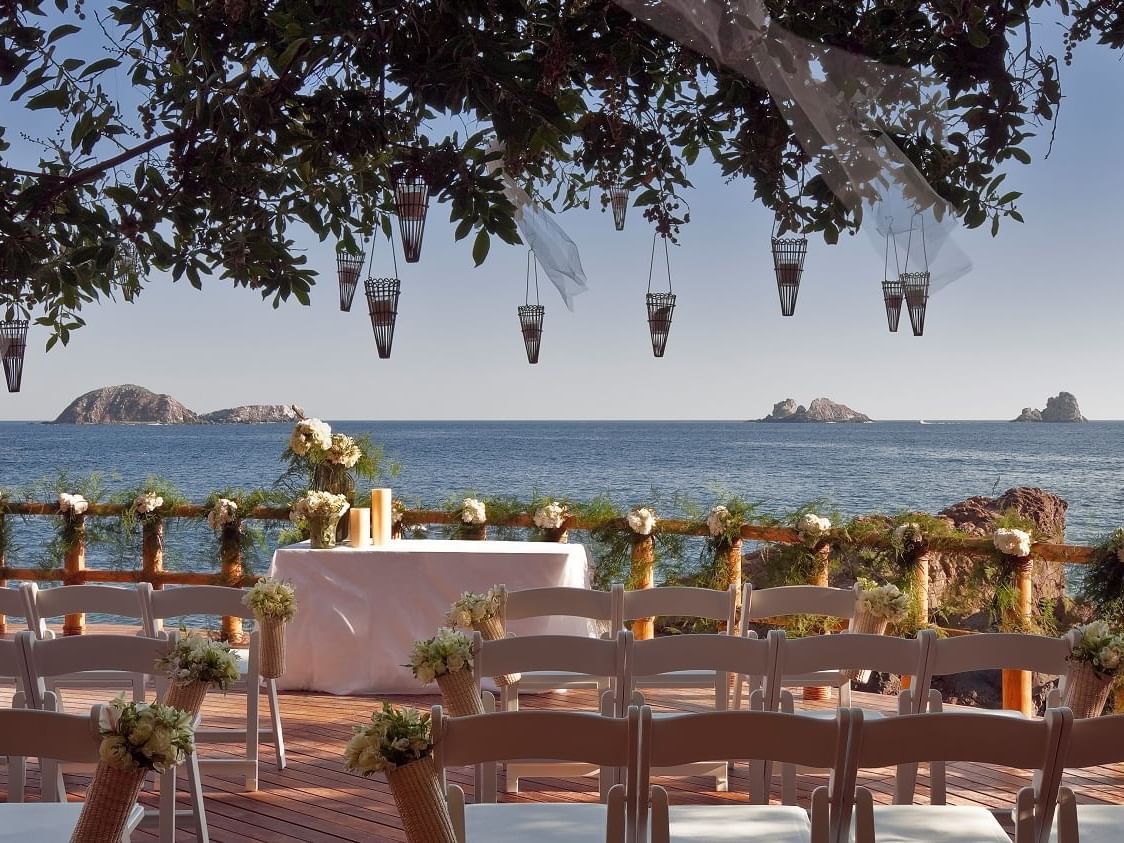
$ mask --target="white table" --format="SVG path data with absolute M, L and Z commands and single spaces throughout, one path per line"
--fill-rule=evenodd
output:
M 374 548 L 355 549 L 345 546 L 313 551 L 306 542 L 279 549 L 274 553 L 270 575 L 292 583 L 297 593 L 298 613 L 287 629 L 287 672 L 278 682 L 280 689 L 311 690 L 347 695 L 436 693 L 436 685 L 425 690 L 405 666 L 414 640 L 433 637 L 450 605 L 465 591 L 482 592 L 501 582 L 510 590 L 550 586 L 589 587 L 589 561 L 584 545 L 540 542 L 405 540 Z M 511 631 L 521 635 L 544 634 L 596 635 L 584 619 L 554 617 L 512 622 Z

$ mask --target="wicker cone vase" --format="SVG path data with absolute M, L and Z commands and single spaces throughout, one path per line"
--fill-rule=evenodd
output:
M 471 670 L 463 669 L 455 672 L 442 674 L 436 677 L 441 692 L 443 705 L 448 714 L 455 717 L 481 714 L 485 713 Z
M 409 843 L 457 843 L 447 805 L 440 788 L 439 780 L 431 758 L 424 758 L 387 772 L 386 776 Z
M 108 843 L 119 840 L 126 827 L 129 815 L 138 797 L 146 776 L 146 771 L 140 768 L 125 771 L 99 761 L 79 818 L 69 843 Z
M 1113 676 L 1101 676 L 1089 665 L 1084 662 L 1075 665 L 1069 675 L 1064 692 L 1063 706 L 1070 708 L 1076 718 L 1100 717 L 1106 705 L 1113 685 Z
M 851 624 L 850 632 L 859 634 L 880 635 L 885 635 L 889 622 L 887 618 L 863 611 L 858 611 L 854 617 Z M 866 681 L 869 677 L 871 671 L 860 669 L 850 669 L 842 672 L 851 681 Z
M 275 679 L 280 677 L 284 674 L 286 666 L 285 631 L 285 622 L 279 618 L 255 614 L 256 620 L 260 634 L 260 676 L 265 679 Z
M 504 627 L 498 618 L 493 617 L 482 620 L 473 627 L 480 632 L 484 640 L 489 641 L 500 640 L 507 636 Z M 521 674 L 509 674 L 508 675 L 496 676 L 492 678 L 500 688 L 520 682 Z
M 173 682 L 169 687 L 164 696 L 163 704 L 189 713 L 193 716 L 198 714 L 209 689 L 209 683 L 201 681 L 193 681 L 185 683 L 179 683 Z

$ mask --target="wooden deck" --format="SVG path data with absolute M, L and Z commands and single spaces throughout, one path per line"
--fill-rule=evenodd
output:
M 345 773 L 340 754 L 354 726 L 366 720 L 379 699 L 285 692 L 281 698 L 288 762 L 285 771 L 277 771 L 272 745 L 263 745 L 259 791 L 243 793 L 241 778 L 225 775 L 205 775 L 204 787 L 212 840 L 217 843 L 295 841 L 313 843 L 396 841 L 405 840 L 387 785 L 381 777 L 365 779 Z M 1008 770 L 952 764 L 948 771 L 949 802 L 1002 809 L 1010 805 L 1017 790 L 1027 779 Z M 660 779 L 677 802 L 711 803 L 745 800 L 746 783 L 744 764 L 732 770 L 729 793 L 714 793 L 712 779 Z M 1124 765 L 1078 771 L 1065 779 L 1085 801 L 1124 803 Z M 596 780 L 523 779 L 520 794 L 502 799 L 584 801 L 596 799 Z M 204 722 L 212 726 L 235 725 L 246 703 L 243 694 L 213 694 L 204 706 Z M 592 707 L 589 693 L 576 693 L 523 696 L 522 707 Z M 699 693 L 659 692 L 653 698 L 656 707 L 673 710 L 701 709 L 705 700 Z M 881 801 L 890 801 L 892 776 L 889 770 L 864 773 L 861 782 L 873 788 Z M 106 700 L 107 694 L 67 693 L 67 709 L 75 713 L 90 703 Z M 892 710 L 890 697 L 855 693 L 853 703 L 870 709 Z M 800 776 L 801 802 L 806 805 L 810 790 L 825 778 L 812 772 Z M 80 799 L 89 779 L 78 775 L 66 777 L 71 799 Z M 428 708 L 438 697 L 390 697 L 394 703 Z M 235 754 L 235 747 L 210 743 L 203 748 L 203 757 Z M 37 770 L 29 769 L 27 799 L 38 799 Z M 471 797 L 472 777 L 465 771 L 450 775 Z M 134 835 L 134 841 L 156 841 L 155 829 L 143 829 Z M 927 799 L 928 778 L 922 767 L 917 798 Z M 194 841 L 196 836 L 185 828 L 176 840 Z M 156 805 L 152 791 L 143 797 L 145 804 Z M 180 807 L 188 808 L 185 795 L 181 792 Z M 0 786 L 7 790 L 4 775 L 0 772 Z

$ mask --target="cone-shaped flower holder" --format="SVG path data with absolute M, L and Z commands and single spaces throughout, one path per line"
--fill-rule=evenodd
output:
M 619 183 L 615 183 L 607 190 L 612 209 L 615 227 L 618 231 L 624 230 L 630 195 L 629 190 L 623 185 Z
M 794 315 L 807 249 L 807 238 L 773 238 L 772 240 L 772 251 L 782 314 L 786 316 Z
M 930 282 L 930 272 L 926 272 L 902 273 L 900 277 L 903 293 L 908 308 L 914 336 L 923 336 L 924 326 Z
M 539 360 L 540 347 L 543 327 L 545 308 L 540 305 L 532 305 L 527 304 L 518 307 L 519 321 L 529 364 L 537 364 Z
M 422 177 L 406 175 L 393 179 L 396 212 L 399 222 L 405 260 L 410 263 L 417 262 L 420 257 L 429 197 L 429 186 Z
M 340 310 L 344 312 L 350 312 L 363 263 L 365 259 L 365 253 L 361 252 L 357 255 L 337 251 L 337 267 L 340 295 Z
M 903 298 L 903 289 L 901 281 L 883 280 L 882 285 L 889 332 L 897 332 L 899 323 Z
M 666 293 L 654 293 L 648 292 L 646 296 L 648 319 L 654 356 L 660 359 L 664 356 L 676 300 L 676 295 L 670 292 Z
M 373 331 L 380 359 L 390 358 L 401 287 L 400 279 L 381 279 L 368 279 L 365 284 L 365 289 Z
M 12 393 L 20 392 L 26 347 L 26 340 L 29 322 L 25 320 L 0 321 L 0 350 L 3 354 L 3 365 L 6 377 L 8 391 Z

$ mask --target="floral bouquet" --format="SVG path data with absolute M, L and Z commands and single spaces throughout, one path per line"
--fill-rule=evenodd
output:
M 73 519 L 83 515 L 88 511 L 89 503 L 81 494 L 60 493 L 58 496 L 58 511 L 64 518 Z
M 294 588 L 289 583 L 268 578 L 258 580 L 245 594 L 243 601 L 254 613 L 260 636 L 260 673 L 263 678 L 274 679 L 283 675 L 285 670 L 285 625 L 293 619 L 297 608 Z
M 238 527 L 240 523 L 237 502 L 228 498 L 220 497 L 208 513 L 207 518 L 208 525 L 214 533 L 219 534 L 225 529 Z
M 379 475 L 381 466 L 381 452 L 373 446 L 366 437 L 356 438 L 340 433 L 334 433 L 327 423 L 318 418 L 302 418 L 295 424 L 283 458 L 290 464 L 285 479 L 292 481 L 290 486 L 305 487 L 349 496 L 354 493 L 358 478 L 373 479 Z
M 367 777 L 377 773 L 386 775 L 408 839 L 412 843 L 457 843 L 447 807 L 432 760 L 433 748 L 432 726 L 429 714 L 406 708 L 396 708 L 384 701 L 381 711 L 372 712 L 370 724 L 356 728 L 344 751 L 345 768 L 349 771 Z
M 307 525 L 310 536 L 310 543 L 313 548 L 330 548 L 336 545 L 336 528 L 341 517 L 351 507 L 345 495 L 319 491 L 309 491 L 294 503 L 290 512 L 290 520 L 299 525 L 302 521 Z
M 889 623 L 895 623 L 907 618 L 911 607 L 910 597 L 893 584 L 865 587 L 865 583 L 857 595 L 855 616 L 851 631 L 872 634 L 884 634 Z
M 480 632 L 484 640 L 498 640 L 504 638 L 506 633 L 502 617 L 502 610 L 506 601 L 506 593 L 503 585 L 493 587 L 483 594 L 465 592 L 450 608 L 446 616 L 446 621 L 452 628 L 473 629 Z M 519 673 L 494 677 L 494 681 L 501 687 L 519 682 L 520 677 Z
M 467 497 L 458 505 L 452 503 L 451 514 L 454 520 L 451 532 L 454 537 L 467 539 L 484 540 L 487 536 L 487 515 L 485 502 L 474 497 Z
M 132 504 L 133 517 L 138 521 L 143 522 L 159 518 L 161 509 L 165 503 L 164 497 L 152 491 L 145 491 L 135 497 Z
M 992 539 L 994 547 L 1001 553 L 1005 555 L 1021 558 L 1029 557 L 1031 552 L 1032 544 L 1031 534 L 1024 530 L 1007 528 L 1000 528 L 995 530 Z
M 802 541 L 806 546 L 813 547 L 817 546 L 832 527 L 832 523 L 830 519 L 809 512 L 802 515 L 797 522 L 796 529 Z
M 926 543 L 926 539 L 921 524 L 914 522 L 902 523 L 894 529 L 891 542 L 892 546 L 906 556 L 912 556 L 923 549 Z
M 534 511 L 532 518 L 534 525 L 543 532 L 544 540 L 548 541 L 563 542 L 567 540 L 565 525 L 570 514 L 568 508 L 563 504 L 556 501 L 551 501 L 541 505 Z
M 1070 708 L 1076 717 L 1097 717 L 1103 712 L 1114 681 L 1124 665 L 1124 636 L 1114 633 L 1105 621 L 1096 621 L 1077 627 L 1078 637 L 1069 658 L 1072 666 L 1064 684 L 1063 705 Z
M 643 536 L 650 536 L 654 531 L 658 523 L 656 514 L 653 508 L 646 507 L 641 507 L 632 509 L 627 515 L 627 522 L 629 527 L 636 535 Z
M 414 642 L 408 666 L 415 677 L 425 686 L 436 681 L 440 688 L 445 706 L 451 715 L 458 716 L 484 713 L 478 690 L 472 674 L 473 659 L 472 650 L 472 641 L 467 635 L 450 628 L 444 627 L 439 629 L 435 637 Z
M 225 691 L 240 678 L 237 656 L 233 653 L 229 644 L 212 640 L 206 637 L 188 635 L 186 629 L 182 629 L 167 654 L 157 660 L 156 667 L 169 677 L 171 684 L 164 697 L 164 705 L 194 714 L 198 713 L 208 690 L 213 686 Z
M 165 705 L 126 701 L 119 697 L 103 709 L 100 733 L 102 738 L 99 750 L 100 759 L 70 843 L 102 843 L 120 839 L 148 771 L 161 773 L 182 763 L 193 748 L 192 714 Z

